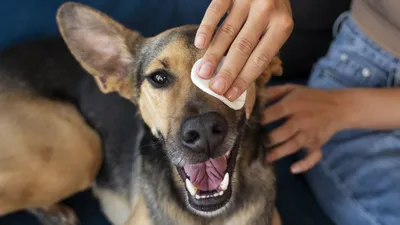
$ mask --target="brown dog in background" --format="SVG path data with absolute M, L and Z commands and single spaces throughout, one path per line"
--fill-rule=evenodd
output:
M 97 132 L 89 126 L 74 104 L 57 97 L 55 93 L 50 93 L 56 83 L 63 80 L 56 77 L 60 72 L 48 70 L 50 61 L 46 61 L 46 57 L 41 57 L 40 53 L 31 48 L 23 46 L 1 52 L 0 57 L 0 216 L 21 210 L 28 210 L 39 217 L 44 224 L 62 224 L 60 219 L 72 221 L 76 220 L 74 213 L 70 210 L 58 203 L 66 198 L 91 187 L 100 167 L 102 159 L 100 138 Z M 43 64 L 42 70 L 38 70 L 36 60 L 41 60 Z M 47 81 L 51 81 L 53 85 L 47 85 Z
M 0 215 L 24 209 L 41 208 L 46 211 L 51 211 L 56 203 L 69 196 L 90 187 L 100 166 L 101 160 L 101 148 L 99 136 L 86 123 L 80 114 L 73 105 L 48 99 L 37 95 L 26 87 L 14 87 L 6 86 L 2 83 L 0 95 Z M 0 77 L 4 78 L 7 73 L 0 73 Z

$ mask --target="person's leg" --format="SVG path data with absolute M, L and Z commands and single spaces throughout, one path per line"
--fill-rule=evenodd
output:
M 308 182 L 325 212 L 333 219 L 336 224 L 345 225 L 389 225 L 400 224 L 400 130 L 386 131 L 352 130 L 338 133 L 323 148 L 324 156 L 320 163 L 306 174 Z M 316 63 L 308 84 L 311 87 L 325 89 L 334 89 L 358 87 L 364 87 L 383 88 L 396 86 L 396 79 L 400 74 L 399 60 L 390 55 L 369 39 L 358 29 L 350 14 L 345 14 L 338 19 L 337 25 L 341 25 L 340 29 L 327 54 Z

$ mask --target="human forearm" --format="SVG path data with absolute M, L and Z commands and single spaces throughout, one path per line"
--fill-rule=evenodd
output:
M 343 109 L 343 116 L 342 123 L 343 129 L 396 129 L 400 128 L 400 88 L 375 89 L 369 88 L 362 88 L 358 89 L 350 89 L 341 91 L 342 99 L 347 102 L 347 107 Z
M 268 88 L 265 94 L 270 97 L 269 102 L 274 102 L 265 109 L 261 123 L 266 124 L 282 119 L 286 118 L 286 121 L 279 127 L 268 133 L 267 138 L 267 146 L 274 148 L 267 156 L 267 161 L 272 162 L 281 158 L 292 154 L 300 149 L 304 149 L 308 152 L 307 157 L 291 166 L 292 173 L 299 173 L 307 170 L 317 163 L 321 158 L 323 145 L 336 133 L 343 130 L 352 129 L 395 129 L 400 128 L 400 88 L 396 89 L 377 89 L 357 88 L 333 90 L 327 90 L 296 85 L 283 85 Z

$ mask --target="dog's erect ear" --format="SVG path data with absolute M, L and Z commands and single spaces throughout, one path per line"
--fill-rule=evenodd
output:
M 284 73 L 283 72 L 282 62 L 278 56 L 277 56 L 272 59 L 272 60 L 267 68 L 262 75 L 258 77 L 255 83 L 256 87 L 256 97 L 258 101 L 258 108 L 262 110 L 263 110 L 267 101 L 267 97 L 265 93 L 265 91 L 266 85 L 273 75 L 274 76 L 280 76 Z
M 139 50 L 143 38 L 139 33 L 131 31 L 104 14 L 96 10 L 78 3 L 73 3 L 69 2 L 63 4 L 59 9 L 57 13 L 57 22 L 63 38 L 71 52 L 83 67 L 95 78 L 100 89 L 103 93 L 117 92 L 122 96 L 135 102 L 134 92 L 135 82 L 134 76 L 135 76 L 136 61 L 135 57 Z
M 270 80 L 272 76 L 281 76 L 283 73 L 282 62 L 279 57 L 275 56 L 271 61 L 267 68 L 263 73 L 262 75 L 257 78 L 257 84 L 258 88 L 260 88 L 264 87 L 266 83 Z
M 266 100 L 266 97 L 264 93 L 264 89 L 266 84 L 271 78 L 273 76 L 281 76 L 283 73 L 282 63 L 280 59 L 276 55 L 272 60 L 267 68 L 262 75 L 260 75 L 257 79 L 247 90 L 246 100 L 245 105 L 245 110 L 246 118 L 248 119 L 250 118 L 253 111 L 255 102 L 257 97 L 259 101 L 259 104 L 265 104 Z
M 253 111 L 254 105 L 256 101 L 256 84 L 254 83 L 253 82 L 247 90 L 247 93 L 245 103 L 245 111 L 246 119 L 248 119 L 250 118 Z

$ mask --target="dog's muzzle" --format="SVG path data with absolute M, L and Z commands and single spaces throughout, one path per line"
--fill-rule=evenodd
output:
M 244 130 L 245 118 L 244 114 L 239 121 L 238 126 L 238 134 L 232 147 L 223 155 L 215 158 L 211 158 L 206 161 L 200 163 L 183 165 L 183 167 L 176 167 L 185 185 L 187 193 L 189 206 L 198 212 L 214 212 L 224 207 L 230 200 L 232 196 L 232 184 L 231 179 L 236 163 Z

